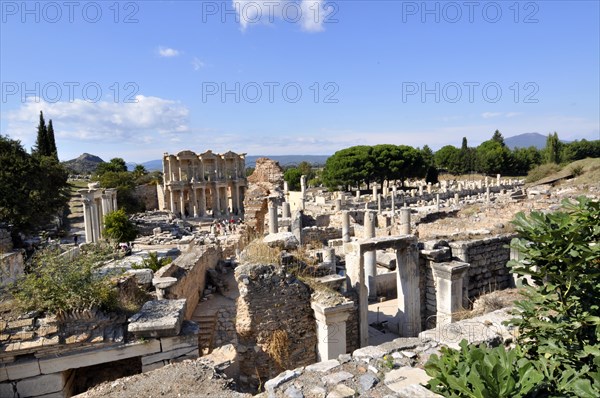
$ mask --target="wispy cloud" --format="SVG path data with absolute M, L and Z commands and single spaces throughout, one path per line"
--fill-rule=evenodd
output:
M 160 45 L 157 49 L 157 51 L 158 55 L 162 57 L 175 57 L 179 55 L 180 55 L 180 51 L 175 49 L 161 46 Z
M 206 65 L 203 61 L 196 57 L 194 57 L 192 61 L 192 65 L 195 71 L 197 71 L 205 67 Z
M 480 115 L 485 119 L 498 117 L 503 115 L 503 113 L 501 112 L 485 112 Z

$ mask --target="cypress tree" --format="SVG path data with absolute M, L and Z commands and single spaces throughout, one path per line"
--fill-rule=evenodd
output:
M 47 133 L 48 145 L 49 151 L 49 155 L 53 156 L 56 160 L 58 160 L 57 149 L 56 145 L 52 120 L 50 119 L 48 124 Z
M 48 133 L 45 121 L 43 116 L 43 112 L 41 110 L 40 113 L 39 124 L 37 128 L 37 134 L 36 143 L 34 148 L 32 152 L 38 155 L 47 156 L 49 155 L 50 151 L 48 144 Z

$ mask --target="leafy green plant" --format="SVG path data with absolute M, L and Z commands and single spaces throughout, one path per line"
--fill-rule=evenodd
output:
M 137 231 L 135 225 L 131 222 L 123 209 L 119 209 L 109 213 L 104 218 L 104 235 L 110 239 L 114 240 L 117 242 L 128 242 L 134 240 L 137 235 Z
M 592 397 L 600 397 L 600 307 L 597 302 L 600 295 L 600 202 L 581 197 L 562 201 L 562 210 L 554 213 L 532 212 L 529 216 L 519 213 L 513 222 L 519 237 L 511 241 L 511 247 L 520 251 L 519 260 L 508 263 L 519 276 L 529 275 L 534 285 L 525 290 L 525 300 L 515 302 L 517 317 L 507 322 L 518 329 L 516 349 L 506 351 L 502 348 L 472 347 L 461 341 L 461 351 L 443 348 L 441 357 L 432 356 L 425 366 L 427 373 L 434 378 L 429 383 L 429 389 L 448 397 Z
M 502 346 L 490 349 L 483 345 L 477 347 L 468 345 L 467 340 L 462 340 L 460 344 L 460 350 L 443 347 L 441 357 L 433 354 L 425 365 L 425 369 L 428 375 L 432 377 L 428 384 L 430 390 L 447 397 L 460 398 L 464 397 L 475 398 L 502 397 L 534 397 L 544 377 L 523 354 L 520 349 L 507 350 Z
M 28 272 L 11 287 L 11 292 L 18 308 L 24 311 L 35 311 L 56 313 L 96 307 L 106 310 L 116 310 L 119 306 L 118 295 L 114 285 L 108 276 L 103 276 L 95 270 L 104 258 L 102 253 L 90 250 L 75 258 L 59 257 L 59 251 L 46 249 L 37 253 L 30 261 L 28 265 Z
M 172 259 L 167 257 L 159 258 L 157 252 L 149 252 L 148 258 L 145 258 L 141 264 L 132 265 L 132 269 L 150 269 L 154 272 L 158 271 L 162 267 L 171 263 Z
M 517 274 L 530 276 L 536 286 L 526 290 L 526 299 L 516 303 L 518 317 L 510 321 L 519 328 L 518 342 L 530 359 L 538 359 L 553 393 L 595 397 L 600 395 L 600 307 L 598 301 L 600 292 L 600 203 L 580 196 L 576 201 L 563 200 L 562 211 L 548 214 L 533 212 L 528 216 L 519 213 L 513 222 L 520 238 L 512 241 L 510 245 L 521 253 L 521 260 L 508 263 Z

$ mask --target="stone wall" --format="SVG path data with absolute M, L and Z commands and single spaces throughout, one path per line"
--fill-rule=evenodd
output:
M 237 304 L 236 328 L 238 336 L 238 358 L 240 369 L 240 385 L 251 391 L 256 391 L 260 385 L 283 370 L 308 365 L 317 361 L 317 344 L 316 323 L 311 305 L 310 289 L 292 275 L 286 273 L 283 267 L 268 265 L 258 265 L 248 264 L 239 266 L 234 273 L 239 286 L 240 294 Z
M 143 205 L 145 210 L 159 210 L 159 202 L 157 190 L 157 186 L 153 184 L 142 185 L 136 186 L 133 195 Z M 164 202 L 164 196 L 163 199 Z
M 0 251 L 0 287 L 10 283 L 13 283 L 18 277 L 24 273 L 24 266 L 23 255 L 21 251 L 4 252 L 4 253 Z
M 335 228 L 331 227 L 327 228 L 307 227 L 302 229 L 302 240 L 303 244 L 311 243 L 314 244 L 322 244 L 327 245 L 327 241 L 333 239 L 338 239 L 342 238 L 342 228 Z
M 155 273 L 155 279 L 172 277 L 178 280 L 167 288 L 163 289 L 164 298 L 169 299 L 187 299 L 187 303 L 185 319 L 190 320 L 203 292 L 206 281 L 206 273 L 208 269 L 214 269 L 221 258 L 221 251 L 219 246 L 213 245 L 206 245 L 204 246 L 194 247 L 191 252 L 183 254 L 170 264 L 163 267 Z
M 354 303 L 354 307 L 349 316 L 346 322 L 346 352 L 349 353 L 359 348 L 360 348 L 360 338 L 359 317 L 358 296 L 357 292 L 351 290 L 344 294 L 346 298 Z
M 510 270 L 506 265 L 510 257 L 510 249 L 507 247 L 514 235 L 506 235 L 504 236 L 492 237 L 479 240 L 453 242 L 449 244 L 452 250 L 452 256 L 459 260 L 470 264 L 467 276 L 469 281 L 468 286 L 468 298 L 471 299 L 488 292 L 508 288 L 511 283 L 511 275 Z

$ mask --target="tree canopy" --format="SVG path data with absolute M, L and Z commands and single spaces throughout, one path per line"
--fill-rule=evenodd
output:
M 0 219 L 13 226 L 13 237 L 19 232 L 33 232 L 47 225 L 67 204 L 69 195 L 67 179 L 68 175 L 66 171 L 53 156 L 45 156 L 41 155 L 33 156 L 27 153 L 20 142 L 0 135 Z

